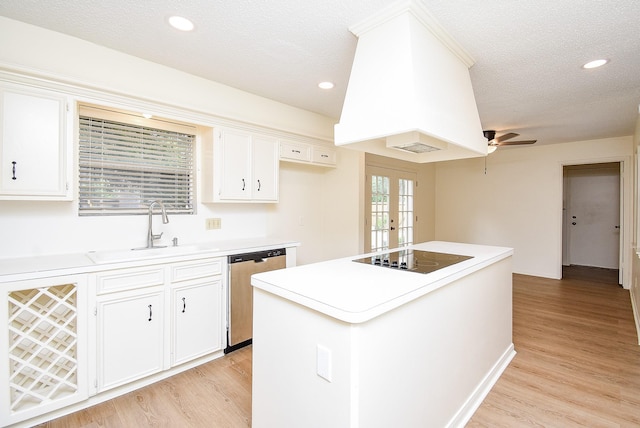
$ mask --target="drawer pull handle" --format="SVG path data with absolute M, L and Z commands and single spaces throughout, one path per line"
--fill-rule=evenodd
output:
M 328 158 L 329 156 L 325 154 L 321 154 L 321 157 L 324 158 Z
M 148 305 L 149 311 L 149 316 L 148 321 L 152 321 L 152 305 L 150 305 L 152 304 Z
M 182 298 L 183 306 L 182 313 L 185 313 L 186 309 L 186 298 L 184 297 Z
M 292 150 L 293 153 L 297 153 L 299 154 L 302 152 L 299 150 Z
M 258 186 L 257 190 L 260 191 L 261 189 L 261 184 L 260 180 L 257 180 Z
M 13 177 L 12 175 L 12 180 L 16 180 L 17 179 L 16 174 L 16 166 L 17 162 L 16 161 L 12 161 L 12 171 Z
M 242 191 L 246 190 L 245 189 L 245 180 L 243 177 L 242 182 Z

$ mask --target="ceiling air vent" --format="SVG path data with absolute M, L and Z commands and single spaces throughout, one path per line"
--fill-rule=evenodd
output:
M 426 153 L 446 149 L 448 144 L 427 135 L 416 131 L 412 132 L 404 133 L 390 136 L 386 138 L 386 147 L 413 153 Z
M 406 151 L 413 153 L 425 153 L 434 151 L 441 150 L 441 149 L 424 144 L 420 143 L 413 143 L 403 146 L 397 146 L 393 148 Z

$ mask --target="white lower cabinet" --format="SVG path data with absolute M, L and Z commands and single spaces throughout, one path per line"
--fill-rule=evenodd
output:
M 95 310 L 97 335 L 96 346 L 96 394 L 124 385 L 189 361 L 223 349 L 222 337 L 223 325 L 223 258 L 210 258 L 133 268 L 112 270 L 96 273 L 95 278 L 97 296 Z
M 178 286 L 172 286 L 172 318 L 173 322 L 172 335 L 172 352 L 171 365 L 174 366 L 188 361 L 203 355 L 222 349 L 222 320 L 220 315 L 222 307 L 222 282 L 220 278 L 206 281 L 200 280 L 188 282 Z
M 158 372 L 163 369 L 164 345 L 164 288 L 152 288 L 139 292 L 116 293 L 97 302 L 97 318 L 98 334 L 97 349 L 98 391 L 104 391 Z
M 225 315 L 224 294 L 226 262 L 224 257 L 211 257 L 94 272 L 34 279 L 0 282 L 0 319 L 5 327 L 0 328 L 0 426 L 33 426 L 69 411 L 88 407 L 89 398 L 112 397 L 167 377 L 221 355 L 224 347 Z
M 89 393 L 88 380 L 87 327 L 88 320 L 86 274 L 0 283 L 0 317 L 5 327 L 0 329 L 0 426 L 8 426 L 86 400 Z

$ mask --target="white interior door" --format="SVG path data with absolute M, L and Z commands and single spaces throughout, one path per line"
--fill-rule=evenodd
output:
M 620 243 L 620 163 L 608 163 L 565 167 L 566 191 L 566 210 L 565 214 L 567 233 L 567 262 L 573 265 L 590 266 L 615 269 L 619 269 Z

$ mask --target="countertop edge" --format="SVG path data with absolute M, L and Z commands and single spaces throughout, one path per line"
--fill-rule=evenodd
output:
M 203 250 L 187 254 L 162 256 L 154 258 L 126 261 L 118 261 L 106 263 L 95 263 L 84 253 L 57 254 L 15 258 L 0 259 L 0 283 L 37 279 L 42 278 L 86 274 L 107 270 L 122 269 L 151 265 L 187 261 L 208 258 L 224 257 L 235 254 L 274 249 L 282 247 L 288 248 L 301 246 L 299 241 L 271 238 L 257 238 L 255 239 L 243 239 L 235 241 L 227 241 L 211 242 L 211 246 L 216 250 Z
M 486 258 L 475 264 L 417 288 L 407 293 L 368 309 L 361 312 L 350 312 L 318 301 L 261 279 L 260 275 L 252 276 L 252 285 L 256 288 L 291 301 L 346 323 L 357 324 L 366 322 L 418 298 L 493 264 L 512 256 L 514 252 L 512 248 L 502 247 L 490 247 L 499 252 L 493 256 Z M 341 259 L 352 260 L 361 256 L 355 256 Z

